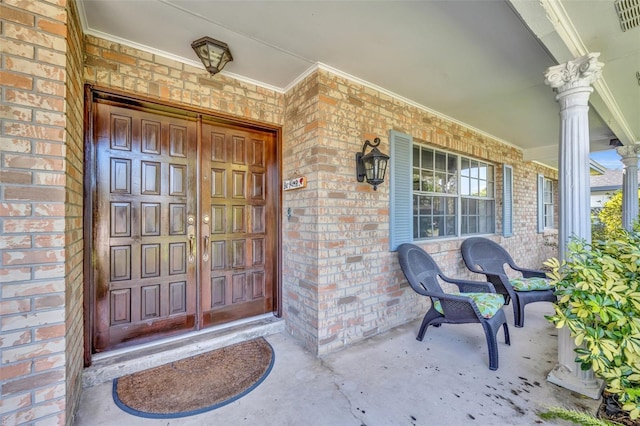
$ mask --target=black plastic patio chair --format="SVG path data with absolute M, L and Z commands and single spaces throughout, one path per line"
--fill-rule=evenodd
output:
M 507 251 L 497 243 L 484 237 L 471 237 L 464 240 L 461 246 L 462 258 L 467 268 L 473 272 L 485 275 L 488 281 L 493 284 L 497 292 L 504 295 L 506 305 L 513 299 L 514 322 L 516 327 L 524 327 L 524 307 L 530 303 L 543 301 L 556 302 L 555 289 L 545 280 L 541 282 L 540 278 L 546 278 L 545 271 L 524 268 L 517 266 Z M 522 279 L 517 279 L 516 287 L 514 287 L 515 280 L 509 278 L 505 268 L 505 264 L 522 275 Z M 541 285 L 537 286 L 533 285 L 528 286 L 527 281 L 533 282 L 538 281 Z M 539 280 L 530 280 L 535 277 Z
M 403 243 L 398 248 L 398 256 L 403 273 L 414 291 L 431 299 L 431 306 L 424 317 L 417 336 L 417 340 L 422 341 L 426 331 L 430 325 L 437 327 L 445 323 L 453 324 L 480 323 L 484 330 L 487 342 L 489 355 L 489 368 L 495 371 L 498 367 L 498 355 L 497 334 L 501 326 L 503 326 L 505 343 L 510 346 L 509 332 L 506 317 L 502 308 L 504 301 L 503 297 L 497 294 L 491 283 L 454 279 L 445 276 L 430 255 L 420 247 L 409 243 Z M 445 282 L 453 284 L 458 287 L 459 292 L 453 293 L 445 293 L 441 287 L 438 278 Z M 492 299 L 491 306 L 486 306 L 482 299 Z

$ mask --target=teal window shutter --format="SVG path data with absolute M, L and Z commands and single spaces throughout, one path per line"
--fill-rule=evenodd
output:
M 389 239 L 391 251 L 396 251 L 398 246 L 403 243 L 413 241 L 412 184 L 412 136 L 391 130 L 389 135 L 390 145 L 390 224 L 389 229 L 390 235 Z
M 542 174 L 538 174 L 537 179 L 537 213 L 538 233 L 544 232 L 545 225 L 544 224 L 545 220 L 544 201 L 544 177 Z
M 513 235 L 513 170 L 511 166 L 505 165 L 503 167 L 503 235 L 506 237 Z

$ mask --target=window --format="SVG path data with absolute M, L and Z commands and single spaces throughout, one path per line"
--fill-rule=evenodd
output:
M 422 145 L 414 144 L 412 161 L 413 197 L 413 239 L 423 239 L 487 233 L 493 233 L 495 229 L 495 173 L 493 165 L 474 159 L 438 150 Z
M 545 228 L 554 228 L 554 194 L 553 183 L 550 179 L 544 178 L 543 191 L 543 203 L 544 225 Z
M 547 178 L 542 175 L 538 175 L 538 232 L 544 232 L 545 229 L 555 228 L 555 224 L 554 220 L 555 216 L 555 203 L 554 182 L 550 179 Z

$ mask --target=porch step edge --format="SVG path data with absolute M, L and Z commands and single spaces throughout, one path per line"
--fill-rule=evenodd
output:
M 83 388 L 87 388 L 130 374 L 227 346 L 256 338 L 284 332 L 285 328 L 285 320 L 270 315 L 255 320 L 225 327 L 206 330 L 186 334 L 178 338 L 166 339 L 129 349 L 100 354 L 94 358 L 91 366 L 83 370 L 82 375 Z

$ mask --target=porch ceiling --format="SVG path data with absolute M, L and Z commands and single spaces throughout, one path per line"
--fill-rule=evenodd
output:
M 591 98 L 590 120 L 591 152 L 609 149 L 609 140 L 615 137 L 627 144 L 640 140 L 640 82 L 636 75 L 640 70 L 640 27 L 622 32 L 612 0 L 563 0 L 387 1 L 272 1 L 132 0 L 76 0 L 86 33 L 202 67 L 189 44 L 197 38 L 208 36 L 227 42 L 235 59 L 222 72 L 233 77 L 252 81 L 283 92 L 309 69 L 317 64 L 384 89 L 522 149 L 526 158 L 556 167 L 559 129 L 559 110 L 552 89 L 544 84 L 543 72 L 549 67 L 589 52 L 601 52 L 600 61 L 604 63 L 603 76 Z

